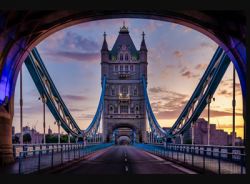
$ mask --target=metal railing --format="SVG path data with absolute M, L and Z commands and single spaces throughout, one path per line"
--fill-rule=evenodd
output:
M 190 166 L 197 169 L 203 173 L 210 172 L 220 174 L 246 174 L 246 158 L 245 147 L 241 146 L 216 146 L 200 145 L 178 144 L 167 144 L 165 147 L 161 145 L 141 144 L 135 144 L 135 146 L 151 153 L 171 160 L 180 162 L 187 166 Z
M 55 166 L 61 165 L 67 162 L 83 157 L 99 150 L 102 149 L 106 148 L 112 145 L 111 143 L 107 143 L 105 144 L 97 144 L 84 146 L 83 144 L 58 144 L 55 148 L 52 143 L 52 148 L 38 149 L 24 151 L 20 151 L 19 153 L 18 160 L 19 164 L 18 173 L 21 174 L 26 174 L 35 172 L 47 168 L 52 168 Z

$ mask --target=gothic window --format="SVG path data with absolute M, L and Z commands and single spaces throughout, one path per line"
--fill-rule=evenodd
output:
M 128 54 L 125 54 L 125 59 L 127 62 L 128 58 Z
M 115 65 L 115 71 L 118 71 L 118 65 Z
M 120 54 L 120 59 L 122 62 L 123 58 L 123 54 Z
M 115 89 L 113 87 L 111 90 L 111 95 L 114 96 L 115 96 Z
M 134 90 L 134 96 L 137 96 L 138 95 L 138 91 L 136 87 Z
M 135 111 L 136 109 L 136 113 L 139 113 L 139 106 L 137 104 Z
M 120 113 L 128 113 L 128 105 L 121 105 L 120 108 Z
M 118 108 L 117 103 L 114 108 L 114 113 L 118 113 Z
M 132 113 L 133 115 L 134 111 L 134 106 L 131 106 L 130 109 L 130 113 Z
M 110 113 L 113 113 L 113 109 L 114 110 L 112 105 L 110 105 L 109 109 Z
M 128 65 L 125 66 L 125 71 L 128 72 Z
M 123 86 L 122 91 L 123 94 L 127 94 L 128 92 L 128 88 L 125 86 Z
M 130 65 L 130 71 L 133 71 L 134 70 L 134 66 L 132 65 Z

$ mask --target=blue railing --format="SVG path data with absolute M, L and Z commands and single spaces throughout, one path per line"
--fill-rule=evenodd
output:
M 194 168 L 201 172 L 210 172 L 220 174 L 246 174 L 246 158 L 245 147 L 241 146 L 213 146 L 201 145 L 179 144 L 166 144 L 165 146 L 161 145 L 145 144 L 133 144 L 138 148 L 159 156 L 174 161 L 176 161 L 192 168 Z
M 67 163 L 67 162 L 75 160 L 95 152 L 102 149 L 106 148 L 112 145 L 112 143 L 106 143 L 104 144 L 97 144 L 84 146 L 83 144 L 58 144 L 58 146 L 57 147 L 34 150 L 24 151 L 19 152 L 18 161 L 19 162 L 18 167 L 18 173 L 21 174 L 27 174 L 41 171 L 42 170 L 51 168 Z

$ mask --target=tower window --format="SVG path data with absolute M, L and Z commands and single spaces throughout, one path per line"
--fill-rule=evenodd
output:
M 115 96 L 115 89 L 113 87 L 111 90 L 111 95 L 114 96 Z
M 125 94 L 129 93 L 128 92 L 128 88 L 124 86 L 122 89 L 122 93 Z
M 137 96 L 138 94 L 137 88 L 135 88 L 134 91 L 134 96 Z
M 128 69 L 128 65 L 125 66 L 125 70 L 127 73 Z
M 133 115 L 134 111 L 134 107 L 130 107 L 130 113 L 132 113 Z
M 110 105 L 109 109 L 110 113 L 113 113 L 113 109 L 114 110 L 112 105 Z
M 127 62 L 128 58 L 128 54 L 125 54 L 125 59 Z
M 120 112 L 123 113 L 128 113 L 128 105 L 121 105 L 120 108 Z
M 120 59 L 122 62 L 123 58 L 123 54 L 120 54 Z
M 139 113 L 139 106 L 136 106 L 136 113 Z

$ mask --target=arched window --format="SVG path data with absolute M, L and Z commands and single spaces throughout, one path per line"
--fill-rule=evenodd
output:
M 138 91 L 136 87 L 134 90 L 134 96 L 137 96 L 138 95 Z
M 128 72 L 128 65 L 125 65 L 125 71 Z
M 120 54 L 120 59 L 122 62 L 123 58 L 123 54 Z
M 123 71 L 123 65 L 120 65 L 120 71 Z
M 128 54 L 125 54 L 125 59 L 127 62 L 128 58 Z
M 111 95 L 114 96 L 115 96 L 115 89 L 113 87 L 111 90 Z
M 109 109 L 110 113 L 113 113 L 113 109 L 114 110 L 112 105 L 110 105 Z
M 134 70 L 134 66 L 132 65 L 130 65 L 130 71 L 133 71 Z
M 136 109 L 136 113 L 139 113 L 139 106 L 136 106 L 135 111 Z

